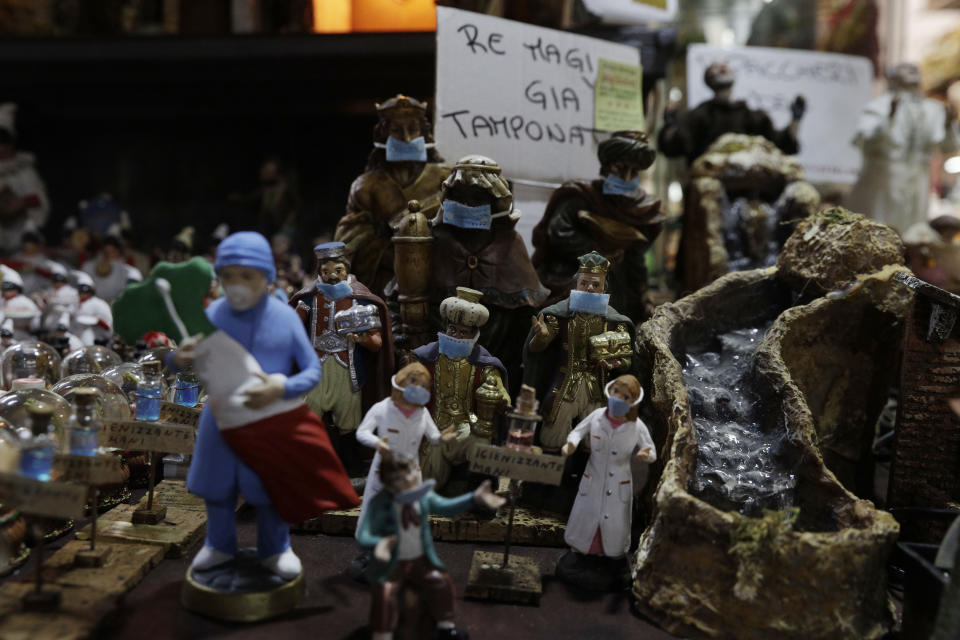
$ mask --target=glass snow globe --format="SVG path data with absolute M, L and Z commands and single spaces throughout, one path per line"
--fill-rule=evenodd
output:
M 11 389 L 13 380 L 21 378 L 43 378 L 48 386 L 55 384 L 60 377 L 61 365 L 60 357 L 54 348 L 45 343 L 32 340 L 25 340 L 13 344 L 4 350 L 0 357 L 2 372 L 2 383 L 4 389 Z
M 0 418 L 15 430 L 30 430 L 29 407 L 41 404 L 45 404 L 53 408 L 53 412 L 51 422 L 54 427 L 54 432 L 58 451 L 66 453 L 66 430 L 72 411 L 72 407 L 68 401 L 56 393 L 49 390 L 37 388 L 19 388 L 0 397 Z
M 129 400 L 120 387 L 99 374 L 76 374 L 63 379 L 50 390 L 60 395 L 72 404 L 74 400 L 74 393 L 78 388 L 91 387 L 99 391 L 97 404 L 100 416 L 105 419 L 116 420 L 125 420 L 130 419 L 132 414 Z
M 122 363 L 120 356 L 113 351 L 103 346 L 95 345 L 73 350 L 63 360 L 61 368 L 61 377 L 66 377 L 79 374 L 98 374 L 111 367 Z

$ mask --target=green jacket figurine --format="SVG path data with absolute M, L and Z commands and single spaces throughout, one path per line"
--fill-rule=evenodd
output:
M 433 493 L 433 480 L 421 482 L 419 467 L 412 459 L 396 455 L 388 449 L 383 452 L 379 470 L 384 489 L 371 501 L 360 524 L 356 537 L 359 545 L 373 549 L 374 562 L 370 566 L 369 576 L 372 587 L 371 622 L 372 637 L 376 640 L 391 639 L 399 619 L 400 594 L 405 587 L 418 589 L 423 604 L 437 624 L 436 638 L 447 640 L 466 640 L 468 635 L 454 627 L 454 587 L 451 577 L 435 553 L 429 522 L 429 515 L 452 516 L 464 512 L 476 504 L 495 510 L 505 503 L 505 499 L 492 493 L 489 481 L 484 482 L 476 491 L 453 498 L 445 498 Z

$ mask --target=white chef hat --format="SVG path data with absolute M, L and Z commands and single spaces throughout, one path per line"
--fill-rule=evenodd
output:
M 137 268 L 131 265 L 124 264 L 127 274 L 127 282 L 143 282 L 143 277 L 142 272 Z
M 13 285 L 18 287 L 22 290 L 24 286 L 23 280 L 18 272 L 10 267 L 9 266 L 0 264 L 0 271 L 2 271 L 2 277 L 3 285 Z
M 75 270 L 71 273 L 78 287 L 85 286 L 89 286 L 90 288 L 95 289 L 95 285 L 93 280 L 91 276 L 83 271 Z

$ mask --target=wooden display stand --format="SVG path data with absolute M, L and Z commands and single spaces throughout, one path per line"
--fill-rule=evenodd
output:
M 520 480 L 551 485 L 560 485 L 564 468 L 564 457 L 545 455 L 537 451 L 530 452 L 487 445 L 478 445 L 471 450 L 470 471 L 486 475 L 510 478 L 508 523 L 504 540 L 505 549 L 503 554 L 478 551 L 474 553 L 465 594 L 467 598 L 523 604 L 538 605 L 542 592 L 541 579 L 539 566 L 534 560 L 520 556 L 511 557 L 510 549 Z

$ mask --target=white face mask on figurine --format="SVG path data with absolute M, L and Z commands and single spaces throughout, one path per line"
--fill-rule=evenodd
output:
M 253 290 L 244 285 L 229 285 L 224 287 L 224 293 L 229 305 L 235 310 L 241 311 L 250 309 L 256 305 L 260 298 Z
M 265 275 L 256 268 L 239 265 L 229 265 L 222 268 L 219 273 L 225 298 L 232 309 L 238 311 L 244 311 L 255 307 L 267 291 L 267 280 Z

